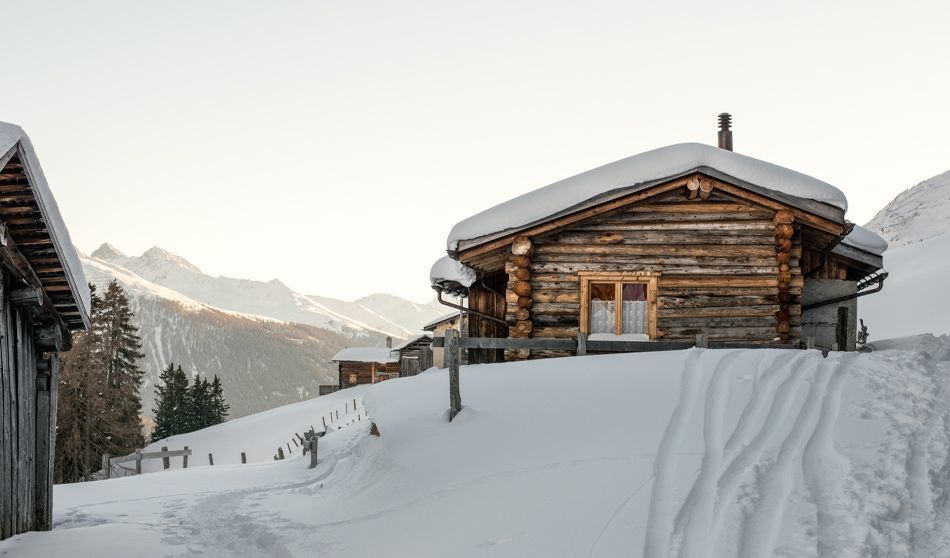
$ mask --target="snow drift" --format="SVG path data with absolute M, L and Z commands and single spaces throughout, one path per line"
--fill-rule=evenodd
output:
M 754 350 L 702 350 L 568 358 L 463 367 L 461 380 L 464 411 L 451 423 L 446 422 L 447 374 L 438 370 L 367 387 L 362 398 L 382 437 L 368 436 L 368 421 L 356 421 L 320 439 L 321 465 L 310 471 L 297 452 L 286 461 L 175 470 L 122 479 L 57 487 L 54 532 L 26 534 L 0 543 L 0 554 L 30 558 L 68 550 L 78 555 L 121 556 L 211 555 L 216 556 L 725 556 L 938 556 L 950 554 L 950 507 L 947 500 L 950 339 L 927 336 L 880 346 L 889 350 L 868 354 L 833 354 L 825 359 L 816 351 Z M 220 426 L 213 437 L 201 432 L 179 438 L 176 443 L 246 445 L 256 438 L 295 430 L 317 418 L 350 394 L 346 391 L 294 406 L 292 416 L 278 409 L 254 417 L 255 425 Z

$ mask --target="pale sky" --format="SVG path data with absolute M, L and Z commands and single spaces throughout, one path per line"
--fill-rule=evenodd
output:
M 0 0 L 4 25 L 0 119 L 22 125 L 30 135 L 76 245 L 87 254 L 105 240 L 134 255 L 157 244 L 188 259 L 210 274 L 264 280 L 278 278 L 300 292 L 350 299 L 375 292 L 389 292 L 421 302 L 430 299 L 428 268 L 444 251 L 446 234 L 454 223 L 482 209 L 557 180 L 645 150 L 690 140 L 716 144 L 716 114 L 726 110 L 734 115 L 735 151 L 789 167 L 837 185 L 850 197 L 849 220 L 863 224 L 901 190 L 950 168 L 950 35 L 948 2 L 749 2 L 361 1 L 28 2 Z

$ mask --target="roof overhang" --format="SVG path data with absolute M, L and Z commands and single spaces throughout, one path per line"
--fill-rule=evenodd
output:
M 44 292 L 40 315 L 58 322 L 66 330 L 88 329 L 90 322 L 90 293 L 80 261 L 28 138 L 18 127 L 4 124 L 6 151 L 0 155 L 0 222 L 2 226 L 0 240 L 7 264 L 27 286 L 40 288 Z

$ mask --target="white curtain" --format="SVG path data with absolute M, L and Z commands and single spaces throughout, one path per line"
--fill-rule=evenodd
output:
M 647 334 L 647 301 L 623 301 L 622 329 L 622 333 L 627 334 Z
M 593 300 L 591 303 L 590 334 L 606 333 L 611 334 L 615 333 L 615 302 L 611 300 L 606 301 L 598 300 Z

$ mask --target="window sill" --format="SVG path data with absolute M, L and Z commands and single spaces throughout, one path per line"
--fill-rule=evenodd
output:
M 596 334 L 591 334 L 587 337 L 589 341 L 651 341 L 650 337 L 646 334 L 625 334 L 619 335 L 613 334 L 600 333 Z

